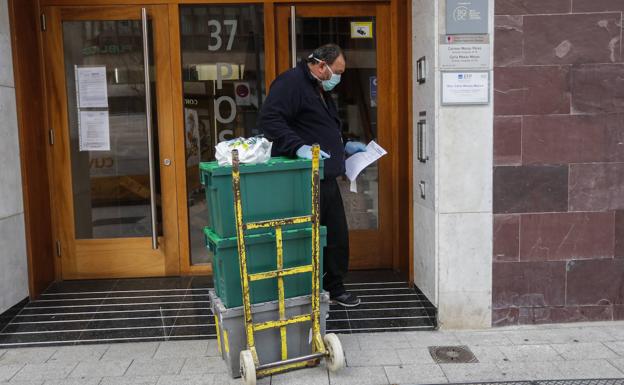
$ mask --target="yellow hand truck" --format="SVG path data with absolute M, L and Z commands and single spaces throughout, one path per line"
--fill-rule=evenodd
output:
M 320 210 L 319 145 L 314 145 L 312 151 L 312 206 L 311 215 L 281 219 L 244 223 L 242 210 L 239 159 L 237 150 L 232 150 L 232 175 L 238 247 L 247 349 L 240 352 L 240 367 L 242 380 L 247 385 L 255 385 L 258 378 L 290 370 L 318 365 L 321 358 L 325 358 L 329 371 L 337 371 L 345 366 L 345 358 L 341 343 L 336 334 L 327 334 L 322 338 L 320 327 L 320 282 L 319 278 L 320 238 Z M 245 231 L 272 227 L 275 231 L 277 258 L 277 270 L 253 274 L 248 274 L 246 250 L 244 236 Z M 282 227 L 287 225 L 312 223 L 312 264 L 283 269 Z M 250 300 L 249 283 L 270 278 L 278 278 L 278 298 L 279 320 L 254 323 Z M 284 284 L 283 277 L 312 272 L 311 313 L 299 315 L 286 319 Z M 304 322 L 312 322 L 312 354 L 288 359 L 287 344 L 287 326 Z M 255 345 L 254 333 L 264 330 L 280 328 L 281 361 L 260 365 Z

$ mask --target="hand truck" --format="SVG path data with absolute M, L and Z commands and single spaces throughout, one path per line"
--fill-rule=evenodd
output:
M 327 334 L 322 338 L 320 328 L 320 282 L 319 278 L 320 238 L 320 215 L 319 156 L 320 148 L 317 143 L 312 150 L 312 200 L 311 215 L 281 219 L 244 223 L 242 210 L 239 159 L 237 150 L 232 150 L 232 175 L 238 247 L 247 349 L 240 352 L 240 366 L 242 381 L 247 385 L 255 385 L 258 378 L 290 370 L 318 365 L 321 358 L 325 358 L 329 371 L 336 371 L 345 366 L 344 351 L 336 334 Z M 262 229 L 263 228 L 274 228 L 277 252 L 277 270 L 252 274 L 248 274 L 244 234 L 246 230 Z M 312 223 L 312 264 L 283 269 L 282 230 L 284 225 Z M 270 278 L 278 278 L 278 288 L 279 320 L 254 323 L 250 300 L 249 283 Z M 311 313 L 298 315 L 291 318 L 286 318 L 284 284 L 283 277 L 312 272 Z M 286 331 L 288 325 L 312 321 L 312 354 L 288 359 Z M 254 333 L 264 330 L 280 328 L 281 361 L 273 362 L 260 365 L 255 344 Z

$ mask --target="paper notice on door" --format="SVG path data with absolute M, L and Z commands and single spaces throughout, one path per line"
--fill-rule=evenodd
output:
M 109 118 L 108 111 L 79 111 L 79 151 L 110 151 L 110 139 Z
M 106 75 L 106 66 L 99 66 L 97 67 L 75 67 L 76 84 L 78 99 L 78 108 L 108 108 L 107 84 Z
M 380 146 L 375 141 L 371 141 L 367 146 L 365 152 L 357 153 L 347 158 L 345 163 L 346 169 L 346 175 L 350 182 L 350 192 L 357 192 L 356 178 L 363 170 L 383 156 L 387 154 L 387 151 Z

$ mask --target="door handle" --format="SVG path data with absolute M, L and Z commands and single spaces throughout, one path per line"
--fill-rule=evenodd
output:
M 142 7 L 141 11 L 144 65 L 145 96 L 147 129 L 148 153 L 150 196 L 151 225 L 152 227 L 152 247 L 154 250 L 158 249 L 157 218 L 156 219 L 157 212 L 155 194 L 155 180 L 154 159 L 153 138 L 152 115 L 152 108 L 151 101 L 149 55 L 148 30 L 148 24 L 147 9 Z
M 290 16 L 291 24 L 290 22 L 291 37 L 291 62 L 293 69 L 297 64 L 297 56 L 296 50 L 297 52 L 296 33 L 296 9 L 294 5 L 290 7 L 291 17 Z

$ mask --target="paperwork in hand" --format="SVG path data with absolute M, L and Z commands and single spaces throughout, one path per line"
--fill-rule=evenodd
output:
M 365 168 L 383 156 L 387 154 L 387 151 L 385 150 L 374 141 L 371 141 L 367 146 L 365 152 L 360 152 L 353 155 L 346 159 L 345 165 L 346 167 L 346 175 L 350 181 L 350 191 L 356 193 L 357 189 L 356 178 Z

